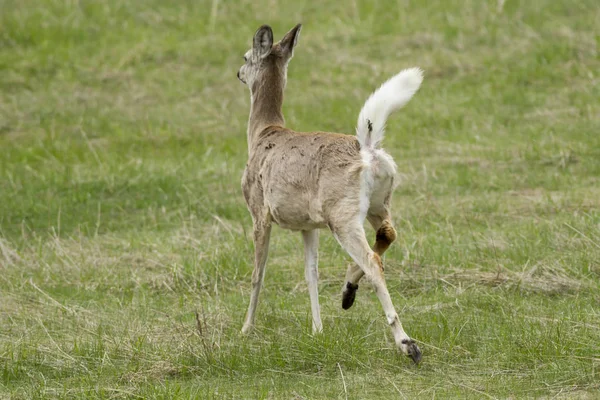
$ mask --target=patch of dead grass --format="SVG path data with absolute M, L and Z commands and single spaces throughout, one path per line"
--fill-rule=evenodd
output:
M 597 285 L 587 280 L 577 279 L 571 276 L 565 269 L 555 266 L 538 264 L 524 271 L 513 271 L 503 268 L 497 271 L 467 270 L 456 271 L 441 277 L 445 281 L 464 284 L 472 284 L 497 287 L 512 288 L 517 288 L 521 290 L 533 292 L 550 294 L 573 293 L 586 289 L 595 289 Z

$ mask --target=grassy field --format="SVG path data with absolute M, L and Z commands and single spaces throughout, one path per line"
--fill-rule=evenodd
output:
M 600 385 L 600 9 L 597 0 L 302 1 L 0 0 L 0 398 L 404 398 L 518 398 L 523 397 L 598 398 Z M 407 332 L 419 342 L 424 358 L 418 368 L 397 352 L 373 290 L 363 283 L 352 310 L 341 310 L 341 286 L 349 259 L 328 232 L 321 232 L 319 287 L 325 333 L 313 338 L 300 235 L 275 228 L 255 332 L 245 338 L 239 333 L 249 298 L 252 264 L 251 222 L 239 187 L 247 152 L 245 128 L 250 96 L 235 76 L 258 25 L 271 23 L 278 39 L 298 21 L 305 26 L 290 66 L 284 111 L 289 126 L 299 130 L 324 130 L 352 133 L 359 109 L 372 89 L 404 67 L 421 66 L 427 74 L 422 88 L 409 105 L 389 121 L 385 147 L 397 160 L 401 182 L 393 199 L 394 221 L 400 237 L 385 256 L 387 284 Z

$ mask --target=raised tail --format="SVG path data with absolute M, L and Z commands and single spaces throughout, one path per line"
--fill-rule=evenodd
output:
M 423 71 L 419 68 L 410 68 L 402 71 L 387 81 L 368 98 L 359 114 L 356 131 L 358 140 L 362 148 L 378 148 L 384 136 L 386 122 L 390 114 L 404 106 L 410 100 L 420 87 L 423 79 Z

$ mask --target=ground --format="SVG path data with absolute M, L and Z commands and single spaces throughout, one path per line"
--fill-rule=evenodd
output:
M 600 71 L 598 24 L 600 9 L 596 0 L 300 1 L 251 1 L 0 0 L 0 397 L 11 398 L 435 398 L 517 398 L 521 397 L 596 398 L 600 385 Z M 398 239 L 384 256 L 386 280 L 404 327 L 424 351 L 419 367 L 396 351 L 380 306 L 368 284 L 361 285 L 353 309 L 341 310 L 341 289 L 348 258 L 328 232 L 321 232 L 319 287 L 324 333 L 313 337 L 299 234 L 275 228 L 255 331 L 246 338 L 239 333 L 249 297 L 252 262 L 251 224 L 239 185 L 247 154 L 245 127 L 250 96 L 235 76 L 255 30 L 264 22 L 272 25 L 277 39 L 300 21 L 304 26 L 289 71 L 284 112 L 288 126 L 298 130 L 325 130 L 352 134 L 360 107 L 373 89 L 402 68 L 418 66 L 425 70 L 424 84 L 412 101 L 389 121 L 384 147 L 396 158 L 401 182 L 392 201 Z

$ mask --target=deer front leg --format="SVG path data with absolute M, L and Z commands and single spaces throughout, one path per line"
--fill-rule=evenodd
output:
M 318 231 L 317 229 L 309 231 L 302 231 L 302 235 L 304 243 L 305 257 L 305 277 L 307 282 L 311 305 L 312 319 L 312 327 L 313 333 L 318 333 L 322 332 L 322 326 L 318 296 Z
M 256 310 L 260 291 L 264 278 L 270 238 L 271 228 L 271 222 L 268 214 L 259 219 L 254 218 L 253 233 L 253 239 L 255 248 L 254 267 L 252 275 L 252 288 L 249 306 L 244 324 L 242 329 L 242 333 L 248 333 L 252 328 L 254 324 Z

